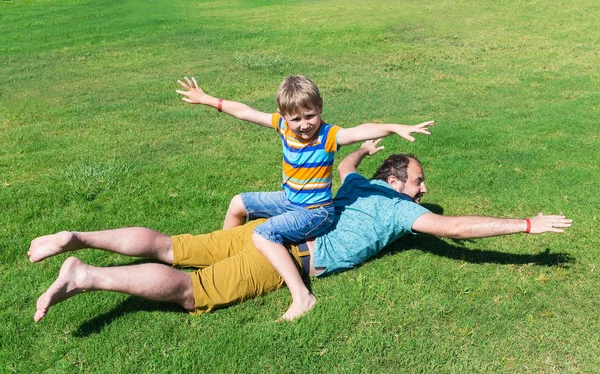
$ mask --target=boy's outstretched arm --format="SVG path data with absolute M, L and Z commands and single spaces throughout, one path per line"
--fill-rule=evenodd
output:
M 337 136 L 337 143 L 340 145 L 346 145 L 361 141 L 379 138 L 394 134 L 396 134 L 412 142 L 416 139 L 409 134 L 414 133 L 420 133 L 430 135 L 430 133 L 427 128 L 434 125 L 435 121 L 428 121 L 412 126 L 397 124 L 379 124 L 367 123 L 351 128 L 343 128 L 338 131 Z
M 245 104 L 238 102 L 220 99 L 206 94 L 198 85 L 197 81 L 193 78 L 184 77 L 185 81 L 180 80 L 176 81 L 186 90 L 177 90 L 176 92 L 183 96 L 182 100 L 191 104 L 200 104 L 210 106 L 215 108 L 241 120 L 251 122 L 266 127 L 272 128 L 271 122 L 272 114 L 266 113 L 256 110 Z

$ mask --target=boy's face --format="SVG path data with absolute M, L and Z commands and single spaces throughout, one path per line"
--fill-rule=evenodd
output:
M 289 115 L 283 115 L 284 118 L 289 128 L 298 139 L 307 140 L 311 140 L 318 131 L 322 122 L 320 115 L 322 111 L 319 107 L 319 109 L 300 109 L 297 113 Z

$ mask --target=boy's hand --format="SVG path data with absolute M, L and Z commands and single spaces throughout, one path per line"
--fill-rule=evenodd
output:
M 178 94 L 183 95 L 182 100 L 188 103 L 193 104 L 207 104 L 205 99 L 209 97 L 204 92 L 198 85 L 196 80 L 192 77 L 191 82 L 188 77 L 184 77 L 187 83 L 180 80 L 176 81 L 185 89 L 185 91 L 179 90 L 176 91 Z
M 360 147 L 362 151 L 366 152 L 366 155 L 370 156 L 375 154 L 385 148 L 384 146 L 378 146 L 378 144 L 382 141 L 382 137 L 378 139 L 365 141 Z
M 402 125 L 398 125 L 394 128 L 394 132 L 398 135 L 402 137 L 411 142 L 414 142 L 415 138 L 410 135 L 412 133 L 420 133 L 430 135 L 430 133 L 426 128 L 435 124 L 434 120 L 425 122 L 412 126 Z

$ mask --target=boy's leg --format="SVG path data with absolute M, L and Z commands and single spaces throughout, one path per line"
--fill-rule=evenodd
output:
M 242 225 L 246 222 L 247 216 L 246 210 L 243 204 L 242 200 L 241 195 L 238 194 L 232 198 L 223 224 L 223 228 L 224 230 L 232 228 L 238 226 Z
M 304 283 L 300 274 L 290 254 L 283 245 L 270 241 L 255 233 L 252 238 L 255 246 L 268 260 L 273 267 L 281 276 L 285 282 L 292 296 L 292 303 L 288 309 L 281 317 L 282 320 L 290 321 L 311 310 L 314 306 L 316 302 L 316 298 L 310 292 Z
M 106 268 L 94 267 L 86 264 L 74 257 L 70 257 L 63 264 L 56 280 L 45 293 L 40 296 L 37 302 L 34 318 L 36 322 L 43 318 L 47 313 L 50 307 L 82 292 L 96 291 L 101 290 L 119 292 L 157 301 L 174 302 L 190 312 L 194 310 L 194 295 L 192 282 L 188 273 L 174 269 L 169 266 L 161 264 L 141 264 L 129 266 L 111 267 Z
M 288 251 L 281 243 L 285 242 L 298 243 L 304 242 L 310 237 L 324 231 L 333 222 L 333 207 L 323 207 L 309 210 L 286 203 L 285 208 L 287 212 L 269 219 L 265 224 L 258 226 L 254 233 L 253 238 L 254 243 L 261 253 L 265 256 L 286 282 L 293 299 L 292 304 L 281 318 L 285 320 L 291 320 L 311 310 L 316 302 L 316 298 L 310 292 L 304 283 Z
M 242 225 L 248 220 L 253 220 L 259 218 L 267 218 L 281 214 L 285 212 L 285 205 L 287 200 L 283 191 L 277 192 L 254 192 L 238 194 L 231 200 L 223 225 L 223 229 L 228 229 Z
M 135 257 L 149 257 L 172 265 L 173 259 L 171 237 L 147 228 L 138 227 L 126 228 L 93 232 L 69 232 L 65 231 L 50 235 L 39 237 L 33 240 L 27 253 L 31 262 L 37 262 L 58 254 L 85 248 L 93 248 Z

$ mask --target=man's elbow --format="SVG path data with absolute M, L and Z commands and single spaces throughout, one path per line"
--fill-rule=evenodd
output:
M 464 239 L 468 236 L 465 235 L 465 232 L 464 227 L 459 220 L 453 220 L 447 224 L 445 228 L 443 236 L 447 238 L 454 239 Z
M 337 171 L 341 178 L 344 174 L 344 176 L 356 170 L 357 169 L 348 162 L 345 160 L 338 165 Z

